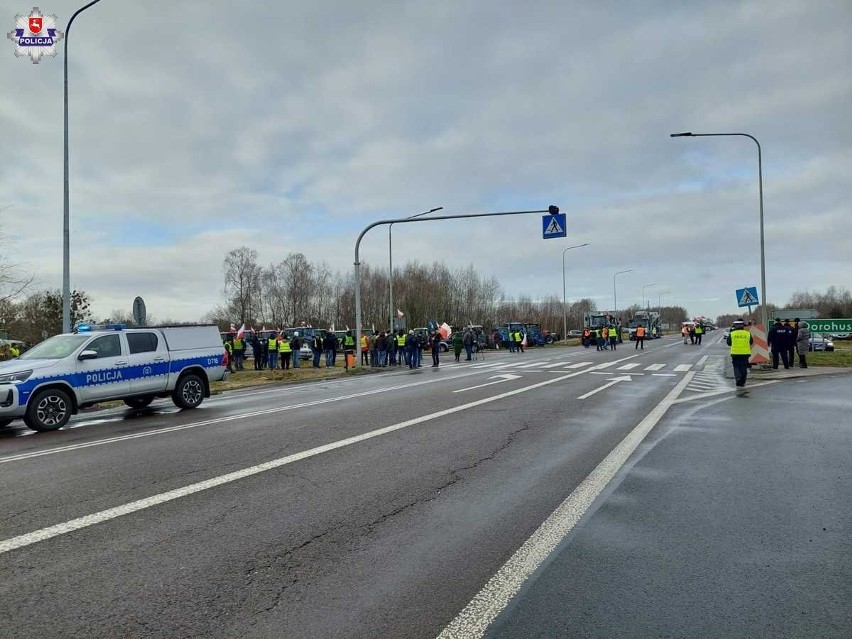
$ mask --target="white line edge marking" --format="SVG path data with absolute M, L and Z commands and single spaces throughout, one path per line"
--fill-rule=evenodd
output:
M 597 466 L 555 510 L 485 585 L 462 611 L 438 634 L 438 639 L 471 639 L 484 636 L 489 626 L 520 590 L 526 580 L 545 560 L 576 525 L 597 497 L 612 479 L 651 430 L 660 420 L 691 380 L 695 373 L 690 371 L 684 377 Z
M 230 473 L 115 507 L 0 541 L 0 555 L 42 541 L 88 527 L 174 500 L 271 470 L 412 426 L 508 397 L 520 394 L 586 373 L 586 371 L 579 371 L 447 409 L 408 420 L 379 429 L 327 444 Z

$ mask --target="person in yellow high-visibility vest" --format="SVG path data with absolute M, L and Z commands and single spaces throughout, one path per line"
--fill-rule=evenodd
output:
M 749 360 L 751 353 L 751 347 L 753 343 L 753 338 L 750 332 L 744 328 L 744 322 L 741 318 L 733 322 L 733 327 L 725 341 L 730 347 L 730 351 L 734 372 L 736 386 L 741 387 L 745 386 L 748 370 Z
M 369 364 L 368 357 L 369 344 L 366 334 L 362 332 L 360 339 L 361 365 L 366 366 Z
M 292 352 L 292 348 L 288 337 L 286 333 L 278 343 L 278 350 L 282 370 L 289 370 Z

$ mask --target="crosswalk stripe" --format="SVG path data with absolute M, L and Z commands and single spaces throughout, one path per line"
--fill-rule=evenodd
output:
M 592 362 L 580 362 L 567 366 L 568 369 L 577 369 L 592 364 Z
M 617 368 L 619 369 L 616 370 L 630 370 L 639 366 L 641 365 L 637 363 L 629 363 L 623 365 Z
M 614 365 L 617 362 L 609 362 L 602 364 L 598 365 L 598 369 L 602 369 L 607 368 Z
M 541 366 L 541 362 L 534 362 L 530 363 L 524 364 L 514 366 L 514 368 L 519 369 L 524 369 L 528 368 L 539 367 Z
M 675 367 L 674 370 L 676 372 L 684 372 L 688 371 L 692 368 L 692 364 L 683 364 Z
M 564 366 L 566 362 L 557 362 L 553 363 L 549 363 L 542 366 L 542 368 L 549 369 L 549 368 L 553 368 L 559 366 Z
M 650 371 L 657 371 L 662 369 L 667 365 L 663 364 L 652 364 L 648 366 L 643 370 Z

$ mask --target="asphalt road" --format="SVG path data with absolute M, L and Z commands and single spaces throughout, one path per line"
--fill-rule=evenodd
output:
M 586 532 L 633 471 L 650 456 L 639 447 L 646 432 L 652 441 L 688 405 L 730 395 L 722 370 L 724 350 L 711 335 L 702 346 L 685 346 L 673 338 L 654 341 L 638 352 L 627 342 L 614 353 L 581 349 L 531 349 L 526 354 L 488 353 L 483 361 L 442 364 L 439 369 L 397 370 L 321 383 L 267 387 L 213 397 L 195 411 L 178 412 L 166 401 L 140 412 L 117 410 L 79 417 L 63 431 L 31 435 L 20 429 L 0 430 L 0 625 L 3 637 L 395 637 L 473 636 L 501 632 L 511 636 L 562 636 L 559 614 L 537 625 L 521 615 L 526 595 L 556 588 L 544 579 L 563 557 L 575 562 L 575 539 Z M 681 484 L 677 454 L 661 459 L 659 472 Z M 613 609 L 602 629 L 632 627 Z M 694 506 L 683 515 L 684 535 L 701 511 Z M 752 389 L 748 402 L 781 386 L 769 386 Z M 837 574 L 849 581 L 849 566 L 841 561 Z M 666 507 L 650 486 L 645 497 Z M 687 580 L 672 567 L 674 584 Z M 552 599 L 538 609 L 560 609 Z M 602 597 L 610 586 L 602 581 L 597 590 Z M 707 443 L 695 442 L 699 459 Z

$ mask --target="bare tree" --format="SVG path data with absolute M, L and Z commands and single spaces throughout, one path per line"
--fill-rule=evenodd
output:
M 228 298 L 231 309 L 238 317 L 240 323 L 249 323 L 257 319 L 253 316 L 259 312 L 257 300 L 260 294 L 260 276 L 261 270 L 257 263 L 257 251 L 244 246 L 228 252 L 224 262 L 225 278 L 225 293 Z
M 22 269 L 21 265 L 10 262 L 4 255 L 0 254 L 0 301 L 8 301 L 14 299 L 26 290 L 32 283 L 34 279 L 34 275 L 26 272 Z M 4 233 L 0 232 L 0 249 L 4 254 L 8 245 L 8 238 Z M 9 209 L 13 205 L 7 205 L 0 208 L 0 214 Z

